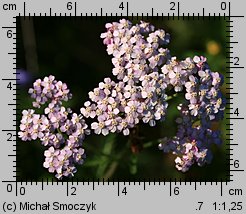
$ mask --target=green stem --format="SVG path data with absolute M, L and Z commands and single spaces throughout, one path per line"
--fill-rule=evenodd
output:
M 155 146 L 155 142 L 151 141 L 148 142 L 143 144 L 143 148 L 149 148 L 153 146 L 154 144 Z
M 117 169 L 118 163 L 119 162 L 114 161 L 109 167 L 108 169 L 103 176 L 103 179 L 100 180 L 102 181 L 104 179 L 105 180 L 109 179 L 114 174 L 116 169 Z
M 178 93 L 176 93 L 172 95 L 167 97 L 166 101 L 168 101 L 178 96 Z
M 58 127 L 57 129 L 56 129 L 59 134 L 63 134 L 62 133 Z
M 104 174 L 100 180 L 102 181 L 103 179 L 106 180 L 110 178 L 115 172 L 118 166 L 120 160 L 123 156 L 127 150 L 127 149 L 124 150 L 118 155 L 116 159 L 118 160 L 112 162 L 110 166 L 109 166 L 107 170 Z

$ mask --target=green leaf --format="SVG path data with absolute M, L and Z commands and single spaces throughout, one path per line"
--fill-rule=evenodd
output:
M 111 160 L 110 155 L 111 154 L 113 153 L 115 138 L 116 140 L 116 135 L 114 134 L 110 134 L 105 138 L 105 142 L 104 145 L 102 149 L 102 154 L 99 160 L 99 164 L 97 169 L 96 176 L 99 178 L 103 178 L 104 175 L 109 165 Z
M 104 155 L 105 154 L 107 155 L 111 154 L 111 152 L 113 148 L 116 136 L 115 134 L 109 134 L 106 138 L 104 147 L 102 151 Z

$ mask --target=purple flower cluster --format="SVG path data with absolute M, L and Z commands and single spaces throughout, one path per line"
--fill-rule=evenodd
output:
M 34 109 L 24 110 L 22 113 L 22 118 L 20 128 L 19 136 L 23 141 L 38 140 L 49 149 L 45 151 L 45 161 L 43 165 L 49 172 L 56 173 L 56 177 L 60 179 L 64 176 L 72 176 L 76 171 L 75 164 L 82 164 L 85 157 L 84 149 L 82 147 L 82 143 L 86 134 L 90 134 L 86 124 L 83 119 L 82 115 L 78 115 L 70 110 L 62 106 L 62 101 L 68 100 L 70 96 L 66 84 L 59 81 L 56 81 L 54 76 L 48 76 L 50 77 L 45 77 L 43 81 L 37 80 L 34 84 L 34 89 L 30 89 L 29 92 L 36 101 L 32 105 L 39 108 L 46 103 L 50 102 L 44 109 L 44 114 L 36 114 Z
M 165 78 L 164 80 L 166 84 L 170 87 L 174 89 L 175 92 L 180 92 L 182 91 L 184 86 L 187 81 L 188 77 L 192 74 L 197 72 L 197 69 L 195 65 L 193 60 L 190 58 L 188 58 L 183 61 L 181 61 L 179 62 L 176 57 L 172 57 L 171 59 L 167 61 L 167 62 L 161 69 L 162 73 L 163 73 Z
M 201 56 L 201 57 L 196 56 L 192 59 L 188 58 L 183 61 L 177 61 L 176 57 L 172 57 L 162 68 L 162 71 L 165 76 L 164 81 L 169 87 L 172 86 L 175 92 L 181 92 L 185 88 L 186 92 L 185 97 L 189 102 L 188 106 L 191 114 L 192 115 L 200 117 L 209 117 L 210 120 L 219 119 L 223 116 L 223 112 L 225 108 L 225 101 L 220 90 L 220 87 L 223 83 L 223 76 L 217 72 L 212 72 L 209 67 L 206 61 L 206 58 Z
M 196 65 L 198 72 L 194 75 L 190 75 L 188 80 L 185 84 L 186 92 L 185 97 L 189 102 L 189 110 L 191 111 L 191 115 L 200 116 L 204 118 L 208 118 L 211 120 L 218 119 L 223 116 L 223 112 L 225 108 L 225 101 L 220 90 L 220 87 L 223 83 L 223 79 L 222 75 L 217 72 L 212 72 L 209 68 L 206 62 L 206 58 L 202 57 L 194 57 L 194 61 Z
M 122 19 L 119 23 L 115 22 L 106 24 L 107 33 L 101 33 L 101 38 L 104 38 L 103 42 L 107 47 L 108 54 L 113 56 L 112 61 L 114 67 L 112 71 L 113 75 L 117 76 L 118 82 L 114 82 L 109 78 L 105 78 L 103 82 L 99 83 L 99 87 L 94 89 L 89 95 L 90 101 L 85 102 L 85 106 L 81 109 L 81 113 L 86 117 L 95 118 L 96 116 L 97 121 L 92 123 L 91 127 L 96 134 L 101 134 L 106 135 L 110 132 L 123 132 L 124 136 L 130 133 L 129 129 L 132 128 L 142 120 L 144 123 L 148 123 L 153 127 L 156 120 L 164 120 L 166 112 L 167 106 L 165 90 L 167 86 L 164 80 L 164 74 L 159 73 L 160 67 L 165 64 L 170 57 L 168 49 L 161 47 L 169 42 L 169 34 L 166 34 L 164 30 L 155 30 L 153 26 L 144 22 L 134 25 L 129 21 Z
M 101 38 L 103 38 L 103 42 L 107 47 L 107 53 L 113 56 L 112 61 L 114 68 L 112 72 L 118 79 L 130 85 L 133 85 L 139 82 L 140 78 L 145 75 L 153 72 L 157 72 L 162 65 L 170 58 L 169 50 L 162 47 L 163 45 L 168 44 L 170 39 L 170 35 L 163 30 L 155 30 L 154 26 L 148 23 L 144 22 L 134 25 L 128 20 L 122 19 L 119 23 L 115 22 L 106 24 L 107 32 L 101 34 Z
M 155 125 L 155 120 L 163 119 L 165 115 L 167 104 L 165 101 L 166 97 L 164 92 L 165 86 L 163 83 L 162 79 L 157 72 L 153 72 L 152 74 L 146 75 L 142 82 L 142 86 L 129 85 L 123 82 L 116 83 L 109 78 L 105 78 L 103 82 L 99 83 L 99 87 L 88 93 L 91 101 L 85 102 L 84 107 L 81 108 L 81 112 L 84 117 L 97 118 L 97 122 L 92 122 L 91 127 L 95 133 L 106 135 L 110 132 L 123 132 L 124 135 L 129 135 L 129 129 L 134 127 L 141 120 L 145 123 L 149 123 L 151 126 Z
M 183 105 L 181 104 L 178 108 L 182 116 L 176 120 L 178 125 L 178 129 L 175 137 L 169 138 L 164 138 L 160 140 L 159 149 L 166 153 L 170 152 L 178 156 L 175 159 L 176 168 L 181 171 L 184 172 L 188 171 L 191 166 L 197 162 L 198 166 L 202 166 L 206 163 L 210 163 L 212 159 L 211 145 L 213 144 L 220 145 L 222 142 L 220 138 L 220 131 L 215 131 L 211 129 L 211 122 L 204 119 L 199 121 L 196 125 L 194 118 L 190 113 L 188 106 Z
M 203 166 L 206 163 L 210 163 L 212 158 L 211 144 L 221 144 L 220 133 L 221 132 L 212 130 L 212 121 L 217 121 L 222 119 L 225 106 L 225 100 L 222 95 L 220 88 L 223 82 L 223 78 L 219 73 L 211 71 L 206 61 L 206 57 L 200 57 L 196 56 L 192 59 L 188 58 L 184 61 L 179 62 L 172 58 L 168 64 L 163 66 L 162 70 L 169 78 L 169 83 L 173 86 L 175 91 L 180 91 L 185 88 L 185 95 L 186 101 L 178 106 L 181 116 L 182 117 L 177 119 L 178 126 L 178 130 L 174 138 L 163 138 L 159 145 L 159 149 L 166 153 L 169 152 L 178 155 L 175 161 L 177 169 L 185 172 L 196 162 L 199 166 Z
M 66 101 L 71 98 L 71 94 L 70 94 L 66 84 L 61 82 L 62 81 L 56 81 L 54 76 L 50 75 L 49 77 L 45 77 L 43 80 L 39 79 L 36 80 L 33 84 L 33 88 L 30 88 L 29 91 L 30 97 L 36 100 L 33 103 L 33 107 L 40 108 L 41 105 L 43 105 L 48 102 L 51 102 L 55 104 L 59 103 L 62 101 Z

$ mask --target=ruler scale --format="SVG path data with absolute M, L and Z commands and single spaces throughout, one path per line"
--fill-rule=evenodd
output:
M 200 2 L 189 0 L 184 2 L 178 1 L 153 1 L 149 2 L 133 1 L 107 1 L 97 2 L 93 0 L 84 2 L 78 1 L 49 1 L 1 1 L 0 6 L 0 28 L 2 66 L 1 75 L 1 89 L 2 97 L 1 110 L 2 114 L 1 127 L 1 138 L 2 150 L 0 155 L 1 159 L 1 213 L 80 213 L 84 212 L 99 213 L 123 213 L 127 212 L 144 213 L 158 213 L 165 212 L 178 213 L 182 212 L 193 213 L 245 213 L 245 167 L 246 159 L 243 153 L 246 148 L 243 135 L 245 124 L 243 111 L 246 106 L 244 95 L 243 80 L 246 79 L 244 60 L 246 30 L 243 6 L 244 2 L 220 1 L 216 2 L 212 1 Z M 67 181 L 45 178 L 36 180 L 20 177 L 18 166 L 20 145 L 16 141 L 18 131 L 20 112 L 19 88 L 20 75 L 18 71 L 21 67 L 17 54 L 20 49 L 20 41 L 21 34 L 17 23 L 21 16 L 25 20 L 50 17 L 54 18 L 71 19 L 75 18 L 88 20 L 92 17 L 100 20 L 117 21 L 121 18 L 152 20 L 158 19 L 200 21 L 201 23 L 206 19 L 211 20 L 225 20 L 226 26 L 225 34 L 228 40 L 226 44 L 226 64 L 225 87 L 228 91 L 225 96 L 227 101 L 225 116 L 226 122 L 225 144 L 226 148 L 226 160 L 229 164 L 225 179 L 206 180 L 184 179 L 137 179 L 133 181 L 112 179 L 105 179 L 101 180 L 96 178 L 71 179 Z

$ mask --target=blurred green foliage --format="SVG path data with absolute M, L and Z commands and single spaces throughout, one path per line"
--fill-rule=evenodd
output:
M 221 130 L 224 143 L 220 148 L 213 147 L 214 156 L 213 163 L 202 168 L 194 165 L 187 174 L 177 171 L 174 164 L 174 156 L 165 154 L 157 149 L 159 137 L 175 135 L 176 125 L 174 121 L 177 114 L 176 105 L 183 100 L 179 96 L 170 102 L 166 122 L 158 123 L 156 127 L 152 128 L 147 125 L 140 124 L 138 128 L 140 139 L 131 139 L 120 134 L 111 134 L 106 137 L 94 135 L 88 136 L 84 142 L 87 158 L 82 166 L 78 166 L 78 171 L 74 177 L 79 179 L 106 178 L 124 180 L 172 179 L 211 180 L 221 179 L 225 180 L 228 167 L 226 159 L 226 144 L 225 140 L 226 130 L 225 126 L 226 120 L 215 126 Z M 67 83 L 73 94 L 73 98 L 68 104 L 76 113 L 87 99 L 87 93 L 95 87 L 106 77 L 112 77 L 111 71 L 113 67 L 111 61 L 111 57 L 107 55 L 105 47 L 100 38 L 100 34 L 105 31 L 104 24 L 112 20 L 87 18 L 50 18 L 35 18 L 34 23 L 39 69 L 39 73 L 35 75 L 32 71 L 28 71 L 32 77 L 32 81 L 20 86 L 21 109 L 31 108 L 31 100 L 28 96 L 27 89 L 31 87 L 33 80 L 49 75 L 55 75 L 57 79 Z M 182 59 L 196 55 L 206 56 L 212 70 L 226 75 L 226 39 L 225 20 L 166 20 L 159 20 L 155 19 L 149 21 L 158 28 L 162 28 L 171 34 L 171 43 L 167 46 L 171 51 L 171 55 Z M 53 178 L 54 174 L 50 174 L 42 167 L 44 147 L 38 142 L 24 142 L 18 141 L 20 148 L 19 164 L 21 178 L 29 179 Z M 21 37 L 19 60 L 21 66 L 25 69 L 25 61 L 23 43 Z M 221 91 L 226 92 L 224 85 Z M 115 17 L 112 21 L 119 21 Z

